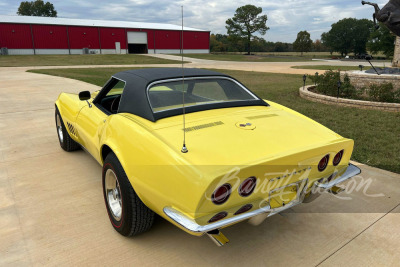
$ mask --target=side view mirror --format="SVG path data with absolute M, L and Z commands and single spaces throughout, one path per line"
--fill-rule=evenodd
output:
M 82 101 L 89 100 L 91 97 L 91 93 L 88 91 L 83 91 L 79 93 L 79 99 Z

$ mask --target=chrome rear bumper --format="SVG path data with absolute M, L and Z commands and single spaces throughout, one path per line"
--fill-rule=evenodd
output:
M 189 231 L 195 233 L 205 233 L 209 232 L 213 230 L 220 229 L 228 226 L 245 220 L 264 213 L 269 213 L 267 217 L 271 216 L 293 207 L 303 202 L 304 198 L 307 193 L 307 180 L 306 183 L 300 191 L 299 191 L 296 199 L 281 207 L 273 209 L 268 205 L 259 209 L 251 211 L 232 217 L 215 222 L 210 224 L 204 225 L 199 225 L 192 219 L 186 215 L 175 209 L 171 207 L 165 207 L 163 210 L 164 212 L 169 218 Z M 341 183 L 361 173 L 360 169 L 352 164 L 349 164 L 345 172 L 339 177 L 327 183 L 321 183 L 315 182 L 313 186 L 328 190 L 340 183 Z
M 337 173 L 335 173 L 334 172 L 332 181 L 331 181 L 327 183 L 323 183 L 315 182 L 315 186 L 321 188 L 328 190 L 329 189 L 351 178 L 352 177 L 357 175 L 361 173 L 361 171 L 359 168 L 352 164 L 349 164 L 349 165 L 346 170 L 341 176 L 336 178 Z

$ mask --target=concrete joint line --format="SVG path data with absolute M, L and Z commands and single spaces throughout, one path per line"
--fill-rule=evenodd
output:
M 375 221 L 367 227 L 364 229 L 358 234 L 352 238 L 347 242 L 339 248 L 324 259 L 316 265 L 316 267 L 319 266 L 342 249 L 358 237 L 373 226 L 374 225 L 398 207 L 400 206 L 400 203 L 398 204 L 386 213 L 380 217 Z

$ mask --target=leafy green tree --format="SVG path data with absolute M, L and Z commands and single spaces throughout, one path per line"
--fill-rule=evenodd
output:
M 255 52 L 266 52 L 267 50 L 267 44 L 266 40 L 260 37 L 254 36 L 252 42 L 252 51 Z
M 333 24 L 330 31 L 322 34 L 321 38 L 326 46 L 331 47 L 332 51 L 340 52 L 342 56 L 346 55 L 352 52 L 356 55 L 359 54 L 366 53 L 366 45 L 369 37 L 374 27 L 373 22 L 367 19 L 363 19 L 345 18 Z
M 317 39 L 317 41 L 316 39 L 314 43 L 313 41 L 312 50 L 315 52 L 323 52 L 328 51 L 326 46 L 320 41 L 322 40 Z
M 211 52 L 242 52 L 246 50 L 245 41 L 245 39 L 238 36 L 230 36 L 222 34 L 211 34 L 210 37 L 210 48 Z
M 226 52 L 227 50 L 227 45 L 222 42 L 223 41 L 218 40 L 217 35 L 213 34 L 211 34 L 210 37 L 210 51 L 213 52 Z
M 241 52 L 246 51 L 246 39 L 235 35 L 217 34 L 210 34 L 210 52 Z M 268 42 L 261 37 L 254 36 L 252 40 L 252 52 L 293 52 L 293 45 L 288 43 L 276 42 Z
M 17 12 L 18 15 L 27 16 L 33 16 L 52 17 L 57 17 L 57 12 L 54 7 L 52 3 L 48 2 L 44 3 L 43 0 L 36 0 L 31 2 L 27 1 L 21 2 Z
M 379 29 L 372 32 L 368 41 L 367 46 L 368 50 L 373 54 L 377 54 L 379 52 L 383 52 L 387 58 L 393 57 L 394 51 L 394 43 L 396 38 L 394 34 L 382 23 L 380 23 L 380 25 Z
M 357 20 L 357 23 L 354 28 L 353 31 L 355 37 L 353 51 L 355 55 L 358 54 L 366 53 L 367 52 L 366 45 L 368 41 L 369 37 L 371 33 L 375 29 L 372 21 L 367 19 L 359 19 L 361 20 Z
M 227 39 L 228 41 L 229 47 L 229 51 L 232 52 L 244 52 L 246 49 L 246 39 L 236 35 L 228 35 Z
M 303 52 L 308 52 L 311 50 L 313 42 L 312 41 L 310 37 L 310 34 L 306 31 L 301 31 L 297 34 L 297 38 L 293 44 L 294 51 L 301 52 L 301 56 L 303 56 Z
M 260 15 L 262 12 L 262 8 L 251 5 L 246 5 L 236 9 L 234 16 L 226 21 L 226 28 L 229 36 L 237 36 L 241 38 L 246 38 L 247 48 L 247 54 L 250 55 L 251 47 L 251 40 L 252 36 L 255 32 L 259 32 L 263 36 L 270 27 L 266 27 L 267 15 Z
M 288 43 L 278 42 L 276 42 L 274 48 L 273 52 L 290 52 L 290 48 Z
M 325 32 L 321 34 L 321 41 L 323 46 L 325 46 L 330 53 L 332 55 L 334 51 L 332 47 L 331 38 L 331 36 L 326 32 Z

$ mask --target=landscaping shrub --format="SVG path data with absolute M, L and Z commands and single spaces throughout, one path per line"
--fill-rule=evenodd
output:
M 395 101 L 396 103 L 400 103 L 400 89 L 399 89 L 395 91 Z
M 344 80 L 340 89 L 340 93 L 339 96 L 344 98 L 359 99 L 360 97 L 360 92 L 350 83 L 350 79 L 347 74 L 345 74 L 344 79 Z
M 316 91 L 319 93 L 330 96 L 337 96 L 337 84 L 340 79 L 340 72 L 336 71 L 328 70 L 323 74 L 318 76 L 318 77 L 314 76 L 314 77 L 317 81 Z
M 317 83 L 316 90 L 317 92 L 325 95 L 332 96 L 336 97 L 338 93 L 338 82 L 340 79 L 340 71 L 336 71 L 328 70 L 324 74 L 317 76 L 310 76 L 310 79 L 315 83 Z M 340 88 L 339 93 L 339 97 L 346 98 L 358 99 L 360 94 L 355 87 L 351 85 L 350 80 L 347 74 L 346 74 Z
M 373 84 L 369 87 L 369 95 L 371 99 L 371 100 L 381 102 L 395 102 L 396 97 L 396 93 L 393 88 L 393 84 L 385 82 L 379 85 Z
M 355 99 L 359 99 L 371 101 L 394 103 L 400 103 L 400 89 L 394 90 L 392 83 L 385 82 L 379 85 L 370 85 L 369 90 L 365 90 L 368 92 L 368 97 L 362 96 L 362 92 L 366 89 L 358 90 L 351 84 L 350 79 L 346 73 L 339 91 L 339 97 L 344 98 Z M 340 71 L 336 71 L 328 70 L 324 74 L 316 76 L 316 75 L 308 77 L 316 84 L 315 91 L 321 94 L 336 97 L 338 96 L 338 82 L 340 79 Z

